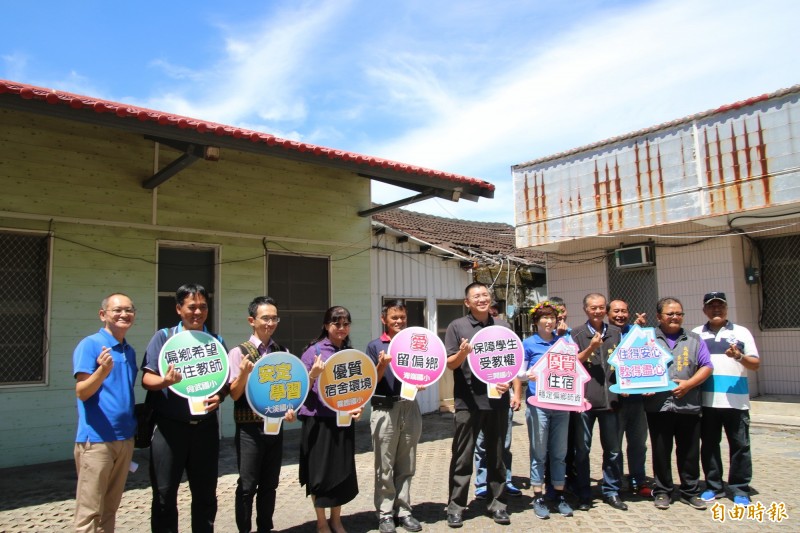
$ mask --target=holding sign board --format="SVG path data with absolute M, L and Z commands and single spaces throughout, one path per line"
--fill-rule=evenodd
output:
M 347 349 L 335 353 L 325 363 L 324 369 L 319 378 L 319 396 L 323 403 L 333 410 L 337 412 L 337 426 L 344 427 L 351 425 L 351 418 L 349 412 L 365 405 L 372 398 L 377 382 L 377 370 L 372 360 L 363 352 L 353 349 Z
M 253 411 L 264 419 L 264 434 L 277 435 L 280 431 L 283 416 L 291 409 L 296 411 L 305 400 L 309 391 L 309 378 L 306 368 L 300 359 L 288 352 L 274 352 L 265 355 L 258 360 L 248 378 L 245 391 L 248 402 Z
M 201 415 L 206 413 L 205 400 L 220 391 L 227 382 L 228 376 L 228 361 L 225 348 L 215 337 L 202 331 L 185 330 L 170 337 L 165 342 L 159 355 L 158 366 L 161 377 L 166 374 L 170 365 L 174 365 L 175 370 L 183 376 L 180 381 L 169 386 L 172 391 L 179 396 L 186 398 L 189 403 L 191 415 Z
M 591 404 L 584 399 L 585 383 L 589 381 L 590 377 L 583 365 L 578 359 L 578 345 L 561 338 L 533 365 L 529 372 L 535 376 L 536 382 L 536 395 L 528 398 L 528 404 L 538 407 L 561 410 L 582 412 L 591 409 Z
M 472 338 L 470 342 L 472 350 L 467 357 L 468 363 L 473 375 L 488 385 L 487 393 L 490 398 L 501 398 L 495 385 L 509 383 L 516 377 L 523 363 L 524 357 L 524 351 L 521 339 L 511 330 L 502 326 L 493 325 L 480 329 Z
M 447 357 L 445 347 L 441 340 L 433 331 L 420 327 L 411 327 L 398 332 L 392 339 L 387 350 L 391 358 L 390 366 L 395 376 L 403 383 L 400 396 L 405 399 L 414 400 L 419 386 L 426 387 L 438 381 L 442 376 L 446 368 Z
M 678 385 L 669 379 L 668 366 L 673 359 L 673 355 L 655 341 L 655 328 L 642 328 L 634 324 L 614 351 L 609 359 L 609 363 L 614 366 L 616 374 L 616 383 L 608 387 L 612 392 L 634 394 L 659 392 L 672 390 Z

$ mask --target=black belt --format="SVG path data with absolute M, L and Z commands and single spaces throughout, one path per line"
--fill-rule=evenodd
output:
M 198 425 L 208 421 L 215 420 L 217 416 L 208 416 L 201 418 L 197 419 L 183 420 L 171 418 L 167 416 L 158 415 L 156 419 L 156 423 L 163 422 L 178 424 Z
M 372 407 L 377 408 L 392 408 L 394 403 L 404 399 L 399 396 L 387 396 L 373 395 L 370 401 Z

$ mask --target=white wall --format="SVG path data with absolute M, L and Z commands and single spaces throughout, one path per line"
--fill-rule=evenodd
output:
M 380 337 L 382 331 L 379 316 L 384 296 L 425 300 L 427 328 L 436 332 L 438 325 L 436 313 L 437 302 L 441 300 L 453 300 L 462 301 L 464 288 L 472 281 L 470 273 L 461 269 L 457 259 L 443 260 L 433 255 L 436 251 L 426 254 L 407 254 L 397 252 L 419 252 L 419 244 L 408 242 L 398 244 L 394 236 L 385 234 L 373 237 L 373 244 L 396 251 L 388 251 L 373 248 L 371 252 L 371 295 L 373 320 L 372 325 L 372 338 Z M 423 413 L 439 411 L 439 382 L 418 394 L 418 400 Z
M 748 328 L 753 334 L 762 359 L 761 369 L 757 372 L 750 372 L 749 380 L 751 395 L 766 394 L 800 394 L 800 360 L 797 347 L 800 343 L 800 330 L 772 330 L 760 331 L 758 325 L 759 287 L 745 283 L 745 266 L 750 264 L 750 250 L 740 235 L 710 237 L 724 232 L 718 227 L 700 227 L 696 224 L 687 223 L 650 229 L 657 244 L 675 244 L 698 241 L 706 238 L 705 242 L 683 247 L 658 247 L 656 273 L 659 297 L 672 296 L 682 301 L 686 315 L 684 322 L 686 328 L 691 329 L 706 322 L 706 318 L 702 311 L 702 298 L 705 293 L 716 290 L 725 292 L 729 301 L 729 319 Z M 608 293 L 606 263 L 586 262 L 571 265 L 548 258 L 548 293 L 564 298 L 570 314 L 569 324 L 574 327 L 586 319 L 581 306 L 583 296 L 590 292 Z M 626 239 L 625 235 L 617 239 L 583 239 L 559 250 L 561 257 L 581 257 L 581 250 L 595 250 L 590 255 L 597 255 L 597 250 L 613 249 Z M 788 233 L 792 228 L 763 232 L 764 224 L 744 227 L 743 231 L 754 231 L 757 237 L 775 236 Z M 685 239 L 660 239 L 658 235 L 686 235 Z M 791 225 L 783 221 L 770 226 Z

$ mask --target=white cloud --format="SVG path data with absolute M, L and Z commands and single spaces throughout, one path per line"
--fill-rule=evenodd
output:
M 800 5 L 790 1 L 751 3 L 736 1 L 693 2 L 689 0 L 659 2 L 578 21 L 575 26 L 541 47 L 541 43 L 533 43 L 530 56 L 511 71 L 488 73 L 485 91 L 460 97 L 455 89 L 443 94 L 441 88 L 455 86 L 454 80 L 425 78 L 413 100 L 430 103 L 427 120 L 398 138 L 370 147 L 369 153 L 487 179 L 497 186 L 495 200 L 447 204 L 447 209 L 466 218 L 488 215 L 513 223 L 513 206 L 509 166 L 614 136 L 797 83 L 799 38 L 794 25 L 800 17 Z M 412 208 L 448 217 L 436 202 L 424 202 Z M 392 196 L 376 186 L 376 196 L 389 201 Z M 395 76 L 402 79 L 408 71 L 405 66 Z M 393 79 L 390 72 L 384 72 L 385 79 Z
M 169 68 L 174 78 L 179 76 L 202 81 L 201 86 L 186 86 L 165 96 L 153 98 L 147 105 L 228 124 L 237 124 L 255 118 L 268 122 L 300 122 L 307 116 L 308 108 L 299 89 L 307 79 L 317 60 L 314 56 L 315 46 L 342 14 L 345 4 L 330 2 L 318 6 L 304 5 L 283 9 L 261 21 L 242 23 L 248 28 L 227 28 L 223 58 L 208 69 L 200 72 L 174 66 L 162 61 L 155 64 Z
M 25 79 L 25 75 L 28 63 L 28 59 L 27 55 L 19 52 L 13 52 L 15 53 L 3 54 L 1 57 L 4 65 L 3 68 L 4 75 L 11 80 L 20 80 Z

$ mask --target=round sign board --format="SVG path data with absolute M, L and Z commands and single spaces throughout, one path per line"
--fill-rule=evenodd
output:
M 346 349 L 336 353 L 327 360 L 323 371 L 319 378 L 319 398 L 331 409 L 338 412 L 347 412 L 361 407 L 367 403 L 373 395 L 377 381 L 377 372 L 373 361 L 363 352 L 353 349 Z
M 265 418 L 281 418 L 290 409 L 297 411 L 306 399 L 309 389 L 309 379 L 306 367 L 298 357 L 286 352 L 272 352 L 259 358 L 248 378 L 245 390 L 247 400 L 254 412 Z
M 420 327 L 409 327 L 397 333 L 389 344 L 388 351 L 391 356 L 390 366 L 396 377 L 403 383 L 416 386 L 429 386 L 441 378 L 446 368 L 447 358 L 446 350 L 442 341 L 433 331 Z
M 473 337 L 470 342 L 472 350 L 467 357 L 470 368 L 474 376 L 488 384 L 506 384 L 516 377 L 524 361 L 524 351 L 521 340 L 513 331 L 503 326 L 493 325 L 481 329 Z
M 195 331 L 185 330 L 167 339 L 159 355 L 158 366 L 162 377 L 168 370 L 169 365 L 173 365 L 176 370 L 181 373 L 182 379 L 169 387 L 173 392 L 182 397 L 190 399 L 197 398 L 207 398 L 213 396 L 227 383 L 228 373 L 228 361 L 225 348 L 214 336 L 202 331 Z

